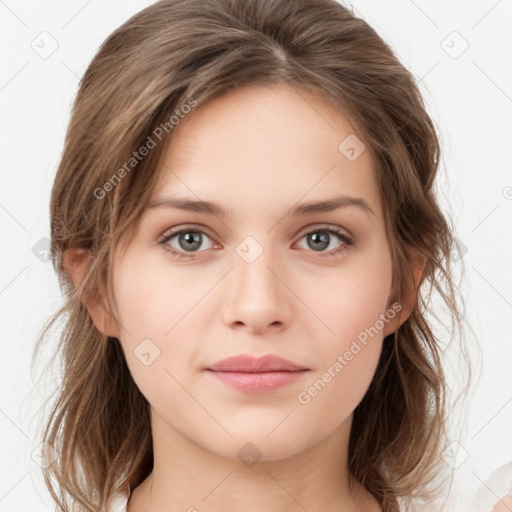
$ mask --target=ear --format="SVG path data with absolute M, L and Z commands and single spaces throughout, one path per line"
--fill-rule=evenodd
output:
M 406 292 L 406 296 L 401 304 L 402 308 L 399 313 L 400 317 L 400 321 L 398 321 L 398 314 L 393 321 L 387 322 L 383 330 L 384 337 L 396 331 L 399 327 L 410 315 L 416 305 L 418 296 L 414 288 L 418 288 L 422 280 L 423 273 L 426 262 L 426 258 L 418 252 L 410 250 L 407 253 L 412 266 L 412 270 L 414 283 L 409 280 Z
M 96 288 L 92 291 L 84 287 L 83 282 L 92 261 L 92 258 L 88 250 L 81 248 L 69 248 L 63 252 L 63 261 L 64 269 L 76 288 L 82 289 L 81 298 L 82 302 L 86 307 L 97 329 L 106 336 L 119 338 L 119 329 L 118 324 L 110 312 L 105 298 L 104 289 L 99 290 Z

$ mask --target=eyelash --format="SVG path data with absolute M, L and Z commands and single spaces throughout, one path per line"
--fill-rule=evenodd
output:
M 310 234 L 319 232 L 333 234 L 339 237 L 343 244 L 339 247 L 325 253 L 319 252 L 319 256 L 329 258 L 339 256 L 349 251 L 354 242 L 354 241 L 337 228 L 327 227 L 320 227 L 305 233 L 302 235 L 301 239 Z M 169 252 L 178 259 L 185 259 L 192 260 L 196 258 L 197 252 L 188 254 L 177 250 L 168 245 L 168 242 L 177 235 L 184 233 L 197 232 L 204 234 L 209 238 L 211 238 L 206 231 L 198 227 L 193 227 L 171 232 L 163 236 L 162 240 L 159 242 L 165 250 Z

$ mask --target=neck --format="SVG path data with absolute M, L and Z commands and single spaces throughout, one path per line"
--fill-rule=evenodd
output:
M 127 512 L 195 512 L 207 509 L 212 512 L 233 512 L 243 510 L 264 510 L 268 512 L 289 512 L 293 510 L 322 510 L 326 512 L 376 512 L 381 510 L 375 498 L 349 476 L 347 455 L 350 421 L 346 422 L 327 439 L 318 444 L 303 451 L 299 450 L 285 457 L 274 456 L 273 460 L 267 460 L 254 444 L 233 442 L 233 457 L 220 455 L 191 442 L 169 427 L 160 417 L 153 415 L 154 465 L 153 470 L 143 483 L 134 490 L 129 502 Z

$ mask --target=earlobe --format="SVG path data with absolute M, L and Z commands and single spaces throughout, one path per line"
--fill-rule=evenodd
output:
M 395 318 L 395 320 L 387 323 L 383 330 L 384 337 L 396 331 L 405 320 L 409 317 L 417 303 L 418 295 L 418 290 L 421 283 L 427 258 L 417 252 L 409 252 L 408 254 L 411 262 L 411 271 L 412 269 L 414 284 L 409 280 L 405 298 L 401 305 L 402 307 L 399 314 L 400 318 L 398 322 L 398 314 Z
M 84 280 L 92 260 L 92 258 L 89 251 L 83 248 L 70 248 L 63 252 L 63 265 L 66 273 L 72 282 L 76 289 L 81 289 L 81 301 L 86 307 L 97 329 L 105 335 L 112 337 L 119 337 L 119 329 L 115 318 L 109 313 L 105 298 L 103 291 L 96 288 L 90 290 L 84 286 Z

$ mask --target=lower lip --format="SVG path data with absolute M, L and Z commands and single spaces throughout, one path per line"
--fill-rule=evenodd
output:
M 245 372 L 217 371 L 207 370 L 213 377 L 228 385 L 245 392 L 262 393 L 275 391 L 284 387 L 300 379 L 309 370 L 295 371 L 285 371 L 265 372 L 253 373 Z

